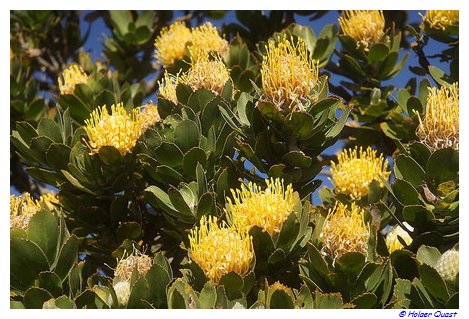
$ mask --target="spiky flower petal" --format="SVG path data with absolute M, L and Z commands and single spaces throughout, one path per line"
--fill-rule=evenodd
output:
M 450 282 L 454 282 L 459 272 L 459 251 L 455 249 L 450 249 L 442 254 L 438 260 L 435 268 L 444 280 Z
M 186 84 L 194 91 L 196 91 L 203 88 L 211 91 L 215 94 L 221 94 L 226 83 L 230 78 L 230 73 L 221 59 L 217 56 L 214 60 L 210 60 L 208 56 L 204 56 L 193 61 L 190 69 L 180 77 L 180 82 Z
M 61 95 L 69 94 L 73 94 L 76 85 L 80 84 L 87 83 L 88 79 L 88 75 L 85 72 L 82 67 L 76 64 L 71 64 L 68 68 L 64 70 L 58 79 L 59 90 Z
M 404 248 L 403 244 L 399 241 L 399 237 L 407 244 L 405 245 L 410 245 L 412 242 L 412 238 L 407 231 L 402 228 L 402 227 L 398 225 L 394 225 L 389 231 L 386 236 L 385 242 L 387 247 L 390 254 L 395 251 Z M 413 229 L 410 225 L 405 222 L 404 221 L 404 225 L 410 230 L 414 230 Z
M 337 191 L 349 196 L 353 199 L 359 199 L 367 195 L 369 185 L 374 179 L 380 183 L 380 187 L 384 187 L 383 180 L 387 181 L 390 175 L 388 168 L 388 161 L 384 159 L 383 155 L 377 156 L 377 151 L 369 147 L 364 151 L 361 146 L 358 152 L 358 146 L 353 149 L 347 149 L 342 151 L 338 156 L 338 163 L 331 162 L 331 167 L 332 179 Z
M 34 199 L 30 194 L 26 192 L 18 196 L 14 195 L 10 195 L 10 228 L 19 228 L 25 230 L 28 228 L 29 222 L 32 216 L 38 212 L 42 209 L 46 209 L 51 210 L 55 208 L 55 204 L 58 204 L 58 199 L 55 194 L 51 193 L 47 193 L 43 195 L 38 199 Z
M 214 52 L 223 57 L 224 57 L 228 54 L 229 46 L 228 42 L 219 35 L 218 31 L 215 26 L 213 26 L 211 22 L 207 22 L 202 25 L 192 29 L 192 34 L 191 43 L 188 47 L 192 58 L 196 60 L 204 56 L 208 56 L 210 52 Z
M 304 102 L 308 100 L 311 92 L 318 82 L 318 62 L 314 60 L 308 50 L 304 41 L 300 37 L 294 45 L 293 39 L 289 40 L 285 36 L 277 43 L 270 41 L 266 48 L 266 54 L 263 58 L 261 70 L 262 82 L 262 88 L 267 100 L 279 109 L 284 109 L 288 110 L 296 108 L 302 110 Z
M 339 22 L 342 32 L 354 39 L 359 47 L 361 46 L 366 50 L 368 50 L 370 46 L 381 41 L 384 35 L 385 21 L 382 10 L 345 10 L 339 18 Z
M 240 189 L 231 190 L 234 202 L 230 198 L 226 198 L 228 207 L 227 214 L 230 224 L 237 228 L 247 231 L 252 227 L 257 226 L 268 232 L 271 235 L 279 233 L 284 222 L 293 211 L 294 205 L 294 195 L 291 183 L 285 187 L 283 179 L 270 179 L 265 180 L 268 188 L 264 189 L 251 182 L 247 186 L 242 184 Z
M 135 269 L 137 270 L 140 276 L 144 277 L 153 265 L 153 259 L 147 255 L 139 252 L 136 249 L 132 254 L 125 258 L 121 259 L 118 263 L 116 268 L 114 272 L 114 275 L 117 280 L 124 281 L 130 281 L 132 274 Z
M 458 84 L 457 82 L 448 88 L 444 87 L 438 89 L 434 87 L 428 88 L 429 92 L 424 120 L 418 113 L 419 123 L 417 130 L 417 136 L 430 148 L 434 151 L 440 149 L 450 147 L 457 150 L 459 149 L 459 95 Z
M 143 131 L 145 131 L 150 127 L 157 123 L 157 122 L 161 121 L 161 118 L 158 112 L 158 107 L 151 102 L 141 107 L 141 111 L 139 114 L 139 121 L 141 125 Z
M 167 27 L 163 28 L 159 35 L 155 41 L 155 55 L 158 61 L 158 63 L 162 64 L 165 68 L 174 64 L 176 60 L 180 60 L 184 57 L 186 45 L 192 38 L 191 30 L 185 26 L 182 21 L 178 21 Z
M 99 107 L 92 112 L 90 119 L 85 120 L 85 130 L 89 139 L 84 141 L 90 149 L 92 154 L 99 152 L 99 149 L 104 146 L 113 146 L 123 155 L 131 152 L 142 132 L 142 128 L 137 109 L 133 109 L 129 115 L 124 108 L 122 103 L 111 106 L 111 114 L 109 114 L 106 105 Z
M 176 92 L 176 88 L 179 82 L 179 73 L 175 75 L 173 75 L 165 71 L 164 77 L 159 81 L 158 80 L 159 90 L 159 95 L 165 99 L 170 101 L 177 105 L 178 102 Z
M 209 280 L 218 283 L 222 276 L 233 271 L 242 276 L 248 272 L 254 256 L 252 238 L 245 232 L 239 232 L 234 228 L 228 227 L 224 221 L 219 225 L 216 217 L 208 216 L 210 217 L 203 216 L 200 221 L 200 225 L 191 230 L 189 237 L 190 246 L 189 253 L 190 258 L 202 269 Z
M 445 30 L 449 27 L 455 27 L 459 26 L 459 10 L 426 10 L 426 14 L 423 18 L 423 22 L 428 24 L 430 28 L 437 30 Z
M 345 253 L 352 252 L 357 252 L 366 253 L 367 247 L 367 243 L 370 233 L 369 227 L 364 223 L 364 210 L 354 203 L 349 206 L 337 201 L 335 205 L 332 209 L 330 209 L 322 230 L 320 236 L 324 245 L 322 251 L 324 254 L 330 256 L 334 261 Z

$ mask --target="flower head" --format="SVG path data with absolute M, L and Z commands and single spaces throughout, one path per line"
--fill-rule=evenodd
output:
M 191 30 L 185 26 L 182 21 L 178 21 L 167 27 L 163 28 L 159 35 L 155 41 L 155 55 L 158 61 L 158 63 L 162 64 L 165 68 L 174 64 L 175 61 L 183 58 L 185 54 L 185 50 L 186 44 L 190 41 L 192 37 Z
M 307 49 L 305 42 L 300 37 L 295 45 L 292 40 L 288 40 L 285 36 L 277 43 L 270 41 L 266 48 L 266 54 L 263 58 L 261 70 L 262 82 L 262 89 L 268 101 L 272 103 L 280 109 L 292 109 L 296 107 L 302 109 L 302 103 L 308 99 L 308 97 L 318 82 L 318 64 L 311 56 Z
M 211 22 L 207 22 L 202 25 L 192 29 L 192 34 L 191 43 L 188 47 L 190 54 L 193 59 L 198 59 L 205 56 L 208 56 L 210 52 L 214 52 L 218 54 L 223 57 L 228 54 L 229 46 L 228 42 L 219 35 L 217 30 L 215 26 L 213 26 Z
M 158 80 L 159 90 L 159 95 L 165 99 L 170 101 L 176 104 L 178 103 L 176 91 L 176 88 L 179 82 L 179 73 L 175 75 L 169 74 L 166 70 L 164 76 L 159 82 Z
M 117 280 L 124 281 L 130 281 L 132 274 L 135 269 L 137 270 L 140 276 L 144 277 L 153 265 L 153 259 L 147 255 L 141 253 L 135 250 L 132 254 L 125 258 L 121 259 L 118 263 L 116 268 L 114 272 L 114 275 Z
M 158 112 L 158 107 L 151 102 L 142 107 L 141 106 L 141 111 L 138 116 L 139 116 L 139 121 L 141 125 L 143 131 L 146 131 L 147 129 L 155 124 L 161 120 L 160 116 Z
M 130 281 L 118 281 L 117 283 L 113 285 L 114 290 L 116 294 L 118 305 L 124 307 L 126 306 L 130 297 L 131 292 L 131 288 Z M 108 304 L 111 305 L 112 303 L 112 295 L 109 295 L 108 300 Z
M 215 94 L 221 94 L 224 87 L 227 81 L 230 80 L 230 75 L 229 71 L 218 56 L 214 60 L 210 60 L 208 56 L 204 56 L 193 61 L 190 69 L 180 77 L 180 82 L 186 84 L 194 91 L 196 91 L 203 88 L 211 91 Z
M 90 119 L 85 120 L 85 130 L 88 136 L 89 140 L 85 142 L 91 150 L 91 153 L 97 153 L 102 146 L 114 146 L 123 155 L 131 152 L 142 132 L 142 128 L 137 109 L 133 109 L 131 114 L 128 114 L 121 103 L 111 106 L 111 114 L 109 114 L 106 105 L 99 107 L 92 112 Z
M 417 136 L 428 146 L 434 151 L 442 148 L 451 147 L 457 150 L 459 149 L 459 98 L 458 83 L 456 82 L 450 88 L 442 87 L 439 89 L 433 87 L 429 89 L 425 115 L 423 120 L 418 113 L 419 123 L 417 130 Z
M 412 243 L 412 239 L 408 232 L 398 225 L 392 227 L 387 234 L 385 239 L 386 245 L 390 254 L 395 251 L 404 248 L 403 244 L 399 241 L 399 237 L 407 244 L 405 245 L 409 245 Z M 404 225 L 408 228 L 412 230 L 414 229 L 404 221 Z
M 355 40 L 359 46 L 361 45 L 367 51 L 372 44 L 380 42 L 384 35 L 385 21 L 382 10 L 347 10 L 342 13 L 338 20 L 342 31 L 344 34 L 349 36 Z
M 228 197 L 227 202 L 228 209 L 227 214 L 230 224 L 239 229 L 247 231 L 252 227 L 257 226 L 268 232 L 271 235 L 279 233 L 284 222 L 293 211 L 294 205 L 294 195 L 291 183 L 285 188 L 283 180 L 270 178 L 266 180 L 267 188 L 264 190 L 259 186 L 251 182 L 247 185 L 242 184 L 240 189 L 231 190 L 234 202 Z
M 75 64 L 71 64 L 68 68 L 64 70 L 58 79 L 60 94 L 64 95 L 65 94 L 73 94 L 76 85 L 80 84 L 87 83 L 88 79 L 88 76 L 83 69 L 79 65 Z
M 10 228 L 19 228 L 25 230 L 28 228 L 29 222 L 31 217 L 42 209 L 46 209 L 51 210 L 55 208 L 55 204 L 58 204 L 58 199 L 55 194 L 51 193 L 47 193 L 41 196 L 38 200 L 33 198 L 30 194 L 26 192 L 19 196 L 14 195 L 10 195 Z
M 438 272 L 442 278 L 446 281 L 450 282 L 454 282 L 459 272 L 459 251 L 455 249 L 450 249 L 442 254 L 438 260 L 435 267 Z
M 190 244 L 189 255 L 192 260 L 201 268 L 209 279 L 216 283 L 218 283 L 222 276 L 233 271 L 242 276 L 248 272 L 254 256 L 252 238 L 245 232 L 238 232 L 235 228 L 229 227 L 223 221 L 220 226 L 216 217 L 208 216 L 210 217 L 203 216 L 200 221 L 200 226 L 196 227 L 190 231 L 189 240 Z
M 358 152 L 358 146 L 353 149 L 347 149 L 342 151 L 338 156 L 338 163 L 331 162 L 331 170 L 333 182 L 338 192 L 342 193 L 349 196 L 353 199 L 359 199 L 367 195 L 369 185 L 374 179 L 380 183 L 380 187 L 384 187 L 384 183 L 382 179 L 387 180 L 391 174 L 387 169 L 388 161 L 384 159 L 383 155 L 377 156 L 377 151 L 369 147 L 364 151 L 361 146 Z
M 443 31 L 449 27 L 455 27 L 459 26 L 459 10 L 426 10 L 426 14 L 423 18 L 423 22 L 428 24 L 431 29 L 439 30 Z
M 365 253 L 367 249 L 367 243 L 370 233 L 369 227 L 364 223 L 364 210 L 354 203 L 352 203 L 350 207 L 338 201 L 333 208 L 329 210 L 329 212 L 320 235 L 324 244 L 322 249 L 323 253 L 330 256 L 334 261 L 345 253 L 352 252 L 358 252 Z

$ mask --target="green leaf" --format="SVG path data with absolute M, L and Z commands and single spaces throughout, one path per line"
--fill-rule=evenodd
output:
M 16 129 L 19 135 L 26 145 L 29 145 L 31 139 L 38 136 L 36 131 L 32 125 L 29 122 L 19 121 L 17 122 L 16 123 Z
M 429 176 L 437 185 L 441 183 L 449 180 L 458 181 L 459 171 L 459 153 L 451 148 L 446 148 L 435 151 L 428 160 L 427 167 L 427 172 Z
M 445 73 L 440 69 L 435 66 L 431 65 L 429 65 L 428 68 L 429 72 L 432 77 L 439 85 L 447 87 L 451 85 L 450 83 L 449 83 L 445 80 L 447 77 Z
M 117 238 L 121 241 L 125 239 L 131 239 L 136 240 L 141 237 L 142 231 L 140 224 L 136 222 L 122 222 L 119 226 L 117 230 Z
M 111 20 L 114 26 L 117 30 L 120 36 L 123 36 L 128 32 L 130 23 L 133 22 L 132 16 L 130 11 L 124 10 L 110 10 L 109 12 Z
M 28 289 L 25 294 L 23 299 L 23 303 L 26 309 L 42 309 L 44 302 L 54 297 L 51 294 L 44 289 L 35 287 L 31 287 L 33 288 Z
M 423 144 L 418 142 L 410 143 L 409 150 L 412 157 L 422 168 L 426 168 L 428 160 L 431 154 L 431 152 L 428 148 L 428 147 Z
M 63 309 L 75 309 L 77 308 L 75 302 L 67 297 L 63 295 L 55 299 L 55 304 L 58 308 Z
M 143 308 L 145 307 L 143 303 L 144 300 L 147 300 L 150 295 L 150 288 L 148 283 L 145 278 L 141 277 L 140 277 L 131 288 L 131 291 L 127 306 L 128 309 L 136 309 Z
M 111 146 L 104 146 L 99 149 L 99 150 L 98 154 L 103 163 L 107 165 L 114 165 L 118 163 L 122 160 L 122 156 L 121 154 L 115 147 Z
M 293 300 L 291 296 L 288 292 L 284 290 L 286 288 L 280 289 L 274 289 L 272 292 L 270 287 L 269 292 L 267 296 L 267 305 L 266 305 L 268 309 L 293 309 L 294 305 Z
M 222 276 L 219 282 L 219 285 L 223 285 L 228 296 L 235 293 L 240 291 L 243 287 L 244 283 L 242 278 L 240 275 L 233 271 L 230 272 Z
M 404 179 L 416 188 L 420 186 L 425 183 L 426 178 L 426 174 L 422 167 L 414 160 L 412 158 L 402 155 L 401 155 L 396 158 L 395 163 L 394 169 L 396 178 Z
M 284 123 L 285 130 L 289 136 L 295 137 L 301 140 L 309 137 L 314 128 L 314 119 L 311 115 L 307 113 L 297 112 L 291 112 L 287 117 Z
M 426 264 L 422 264 L 419 268 L 420 279 L 430 294 L 431 294 L 436 298 L 444 303 L 449 299 L 448 291 L 446 285 L 444 281 L 436 270 Z
M 413 224 L 425 226 L 431 221 L 432 221 L 436 218 L 435 217 L 432 212 L 425 208 L 424 206 L 420 205 L 410 205 L 404 207 L 402 213 L 404 220 L 411 222 Z
M 63 292 L 62 289 L 62 282 L 60 278 L 53 272 L 46 271 L 40 273 L 38 279 L 38 283 L 39 287 L 44 289 L 48 291 L 52 296 L 57 297 Z
M 184 156 L 182 152 L 179 147 L 175 144 L 171 143 L 167 143 L 165 142 L 160 145 L 154 152 L 155 158 L 158 162 L 164 165 L 167 165 L 171 167 L 176 167 L 182 165 Z
M 70 147 L 63 144 L 52 143 L 48 149 L 46 153 L 46 159 L 48 164 L 53 168 L 57 170 L 66 169 L 69 162 L 70 155 L 71 151 Z
M 12 238 L 10 241 L 10 273 L 11 287 L 23 289 L 31 284 L 41 271 L 45 271 L 49 269 L 49 265 L 46 257 L 38 245 L 29 240 L 18 238 Z
M 354 305 L 355 305 L 355 309 L 370 309 L 374 308 L 377 304 L 377 296 L 372 293 L 366 292 L 356 297 L 349 302 Z
M 53 141 L 57 143 L 63 143 L 62 132 L 61 134 L 60 128 L 57 123 L 53 120 L 49 118 L 42 118 L 38 125 L 37 132 L 39 136 L 43 136 L 47 137 Z
M 316 291 L 314 297 L 313 308 L 316 309 L 339 309 L 343 308 L 343 301 L 341 296 L 340 293 L 323 294 L 318 291 Z
M 300 229 L 299 221 L 296 216 L 295 212 L 291 212 L 283 224 L 279 234 L 278 239 L 276 246 L 282 249 L 287 252 L 292 249 L 292 245 L 296 240 L 298 236 Z
M 200 305 L 202 309 L 212 309 L 215 307 L 217 298 L 217 293 L 215 285 L 212 281 L 208 281 L 204 286 L 199 295 Z
M 175 144 L 184 152 L 186 152 L 194 146 L 198 146 L 199 142 L 199 135 L 200 133 L 196 123 L 190 120 L 184 120 L 175 128 L 174 134 Z
M 301 151 L 290 151 L 282 157 L 282 161 L 283 161 L 292 166 L 294 166 L 302 168 L 308 168 L 310 167 L 312 163 L 312 158 L 308 156 L 307 156 Z
M 404 308 L 409 308 L 410 304 L 410 301 L 407 296 L 410 294 L 411 290 L 411 282 L 408 280 L 404 279 L 396 278 L 396 284 L 394 285 L 392 301 L 393 303 L 393 308 L 397 309 Z
M 416 256 L 417 260 L 422 264 L 426 264 L 434 268 L 442 254 L 440 252 L 437 248 L 429 246 L 423 245 L 418 249 Z
M 49 263 L 52 264 L 56 255 L 58 234 L 58 224 L 56 219 L 52 213 L 43 210 L 33 215 L 33 216 L 30 220 L 28 228 L 28 236 L 30 240 L 39 246 L 47 258 Z
M 78 257 L 78 253 L 79 241 L 75 235 L 71 235 L 62 247 L 55 270 L 55 273 L 64 281 L 77 261 Z
M 184 172 L 187 176 L 196 177 L 196 174 L 194 168 L 197 167 L 197 163 L 201 164 L 203 168 L 207 168 L 207 159 L 205 151 L 198 147 L 195 147 L 191 149 L 184 155 L 183 166 Z
M 389 49 L 385 44 L 381 43 L 377 43 L 372 46 L 371 47 L 368 53 L 367 59 L 370 64 L 375 62 L 382 61 L 386 58 L 389 53 Z
M 283 123 L 285 120 L 285 116 L 272 104 L 264 102 L 257 102 L 257 107 L 261 113 L 266 119 L 275 121 L 276 122 Z
M 350 275 L 354 277 L 358 276 L 360 272 L 365 264 L 365 257 L 362 253 L 356 252 L 352 252 L 341 255 L 336 261 L 336 269 L 342 272 Z
M 406 205 L 417 205 L 421 204 L 421 202 L 419 198 L 418 193 L 414 187 L 409 183 L 406 181 L 398 179 L 396 179 L 396 180 L 392 186 L 393 193 L 394 195 L 401 204 Z
M 160 309 L 167 307 L 167 300 L 166 289 L 172 279 L 172 276 L 165 267 L 155 262 L 154 266 L 148 271 L 146 277 L 149 287 L 149 300 L 153 303 L 155 307 Z M 160 257 L 154 257 L 157 258 L 163 258 L 159 252 Z
M 403 249 L 393 251 L 390 257 L 391 258 L 391 262 L 399 278 L 402 278 L 410 280 L 418 276 L 417 261 L 416 263 L 415 257 L 410 251 Z

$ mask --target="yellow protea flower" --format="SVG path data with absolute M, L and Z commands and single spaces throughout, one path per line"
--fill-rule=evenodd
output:
M 398 236 L 402 238 L 406 244 L 406 245 L 410 245 L 412 242 L 412 238 L 407 231 L 402 228 L 401 226 L 397 225 L 393 227 L 392 227 L 387 234 L 385 239 L 386 245 L 390 254 L 395 251 L 404 248 L 404 247 L 400 241 L 399 242 Z M 408 229 L 412 231 L 413 229 L 408 223 L 404 222 L 404 224 Z
M 228 207 L 227 214 L 230 224 L 239 229 L 247 231 L 252 227 L 257 226 L 268 232 L 271 235 L 279 233 L 284 222 L 293 211 L 294 205 L 294 195 L 291 183 L 285 187 L 283 179 L 275 178 L 265 180 L 267 187 L 265 190 L 251 182 L 247 185 L 242 184 L 240 189 L 230 190 L 233 196 L 234 202 L 229 198 L 227 198 L 227 205 Z
M 37 200 L 33 198 L 30 194 L 26 192 L 18 196 L 14 195 L 10 195 L 10 228 L 19 228 L 25 230 L 28 228 L 30 218 L 42 209 L 46 209 L 51 210 L 55 208 L 55 204 L 58 204 L 58 199 L 56 195 L 52 193 L 47 193 L 43 195 Z
M 64 70 L 58 79 L 60 94 L 64 95 L 65 94 L 73 94 L 76 85 L 80 84 L 87 83 L 88 79 L 88 76 L 83 69 L 79 65 L 75 64 L 71 64 L 68 68 Z
M 369 227 L 364 223 L 364 210 L 354 203 L 351 204 L 350 207 L 340 202 L 336 202 L 335 206 L 331 209 L 330 209 L 322 230 L 320 237 L 324 245 L 322 249 L 323 253 L 330 256 L 334 261 L 345 253 L 352 252 L 357 252 L 366 253 L 367 247 L 367 243 L 370 233 Z
M 426 10 L 426 14 L 423 18 L 423 22 L 428 24 L 430 28 L 438 30 L 443 30 L 443 31 L 449 27 L 455 27 L 459 26 L 459 10 Z
M 448 147 L 459 150 L 459 98 L 458 81 L 450 87 L 442 87 L 438 89 L 434 87 L 429 88 L 429 92 L 424 119 L 417 113 L 419 121 L 419 125 L 416 134 L 426 145 L 434 151 L 440 149 Z
M 342 13 L 338 20 L 343 34 L 347 35 L 357 41 L 358 46 L 362 46 L 367 51 L 372 44 L 380 42 L 384 35 L 385 21 L 382 10 L 347 10 Z
M 186 84 L 194 91 L 196 91 L 203 88 L 211 91 L 215 94 L 221 94 L 226 82 L 231 79 L 229 71 L 219 57 L 217 57 L 213 60 L 209 60 L 208 56 L 203 56 L 193 61 L 191 67 L 187 72 L 182 74 L 180 78 L 180 82 Z
M 153 265 L 153 259 L 147 255 L 139 252 L 136 249 L 132 254 L 125 258 L 121 259 L 118 263 L 116 268 L 114 272 L 114 275 L 117 280 L 124 281 L 130 281 L 132 274 L 135 269 L 137 270 L 140 276 L 144 277 Z
M 178 102 L 176 93 L 176 89 L 179 82 L 179 73 L 175 75 L 169 74 L 166 70 L 164 76 L 159 82 L 158 80 L 159 90 L 159 95 L 160 95 L 165 99 L 170 101 L 177 105 Z
M 227 56 L 229 50 L 229 46 L 228 42 L 219 35 L 217 28 L 213 26 L 211 22 L 207 22 L 202 25 L 192 29 L 192 33 L 191 44 L 187 47 L 193 59 L 197 59 L 204 56 L 208 56 L 210 52 L 215 52 L 223 57 Z
M 266 48 L 266 54 L 263 58 L 261 70 L 262 82 L 262 88 L 267 100 L 273 104 L 279 109 L 290 109 L 297 108 L 302 109 L 303 102 L 307 101 L 310 94 L 318 82 L 318 61 L 314 60 L 307 49 L 306 44 L 300 37 L 295 45 L 285 36 L 277 43 L 270 41 Z
M 157 123 L 161 121 L 161 118 L 158 111 L 158 107 L 151 102 L 146 105 L 141 107 L 141 111 L 138 116 L 139 116 L 139 120 L 142 130 L 145 131 L 150 127 Z
M 183 58 L 185 54 L 185 49 L 186 45 L 192 38 L 191 30 L 185 26 L 185 24 L 181 21 L 177 21 L 168 27 L 164 27 L 155 41 L 155 56 L 159 64 L 162 64 L 165 68 L 174 64 L 175 61 Z
M 89 139 L 85 142 L 91 150 L 91 154 L 97 153 L 102 146 L 114 146 L 123 155 L 131 152 L 142 132 L 141 124 L 137 109 L 133 109 L 129 115 L 124 108 L 122 103 L 111 106 L 111 114 L 109 114 L 106 105 L 99 107 L 92 112 L 90 119 L 85 120 L 85 130 Z
M 234 228 L 228 227 L 224 221 L 219 225 L 216 217 L 210 216 L 203 216 L 200 221 L 200 226 L 196 227 L 190 231 L 189 240 L 190 244 L 189 255 L 192 260 L 202 269 L 209 280 L 218 283 L 223 275 L 233 271 L 242 276 L 248 272 L 254 256 L 252 238 L 245 232 L 239 232 Z
M 384 159 L 383 155 L 377 156 L 377 151 L 369 147 L 366 150 L 356 147 L 353 149 L 347 149 L 342 151 L 338 156 L 338 163 L 331 162 L 331 172 L 333 182 L 338 192 L 349 196 L 353 199 L 359 199 L 367 195 L 369 184 L 374 180 L 379 182 L 381 188 L 385 186 L 383 181 L 387 181 L 390 175 L 390 171 L 388 171 L 388 161 Z

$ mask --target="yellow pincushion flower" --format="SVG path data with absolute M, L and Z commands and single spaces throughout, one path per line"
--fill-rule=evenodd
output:
M 165 99 L 170 101 L 177 105 L 178 102 L 176 93 L 176 89 L 179 82 L 179 73 L 174 76 L 175 75 L 169 74 L 166 70 L 164 76 L 159 82 L 158 80 L 159 90 L 159 95 L 160 95 Z
M 360 45 L 367 51 L 372 44 L 380 42 L 384 35 L 385 21 L 382 10 L 347 10 L 342 13 L 338 20 L 343 34 L 347 35 L 354 39 Z
M 357 252 L 366 253 L 367 247 L 367 243 L 370 233 L 369 227 L 364 223 L 364 210 L 354 203 L 352 203 L 350 207 L 340 202 L 337 202 L 334 207 L 330 209 L 322 230 L 320 236 L 324 245 L 322 249 L 323 253 L 330 256 L 334 261 L 345 253 L 352 252 Z
M 144 277 L 153 265 L 153 259 L 147 255 L 139 252 L 135 250 L 131 255 L 125 258 L 121 259 L 118 263 L 114 273 L 115 278 L 121 281 L 130 281 L 132 274 L 135 269 L 137 270 L 140 276 Z
M 219 225 L 216 217 L 208 216 L 210 217 L 203 216 L 200 221 L 200 226 L 195 228 L 190 231 L 189 240 L 190 244 L 189 255 L 192 260 L 203 270 L 209 280 L 218 283 L 223 275 L 233 271 L 242 276 L 248 272 L 254 256 L 252 238 L 245 232 L 239 232 L 234 228 L 228 227 L 224 221 Z
M 459 26 L 459 10 L 426 10 L 426 14 L 423 18 L 423 22 L 428 24 L 430 28 L 443 31 L 450 27 L 455 27 Z
M 155 41 L 155 55 L 158 61 L 158 63 L 162 64 L 165 68 L 174 64 L 176 60 L 179 60 L 183 58 L 185 54 L 185 49 L 186 45 L 192 38 L 191 30 L 185 26 L 182 21 L 178 21 L 167 27 L 163 28 L 159 35 Z
M 294 195 L 291 183 L 285 187 L 283 180 L 270 178 L 270 180 L 265 180 L 267 187 L 265 190 L 251 182 L 247 185 L 242 184 L 241 189 L 231 190 L 234 199 L 234 203 L 230 198 L 227 198 L 227 203 L 228 209 L 227 214 L 230 224 L 239 229 L 247 231 L 252 227 L 257 226 L 268 232 L 271 235 L 279 233 L 284 222 L 293 211 L 294 205 Z
M 224 87 L 227 81 L 230 80 L 230 76 L 229 71 L 219 57 L 216 57 L 215 60 L 210 60 L 207 56 L 203 56 L 193 62 L 190 69 L 180 77 L 180 82 L 186 84 L 194 91 L 196 91 L 203 88 L 211 91 L 215 94 L 221 94 Z
M 392 227 L 387 234 L 385 239 L 386 245 L 390 254 L 395 251 L 404 248 L 403 244 L 399 241 L 398 236 L 402 238 L 406 244 L 406 245 L 410 245 L 412 242 L 412 238 L 407 231 L 402 228 L 401 226 L 397 225 L 393 227 Z M 409 230 L 413 230 L 413 229 L 408 223 L 404 222 L 404 224 Z
M 218 54 L 223 57 L 227 56 L 229 49 L 229 45 L 227 41 L 220 36 L 215 26 L 213 26 L 211 22 L 207 22 L 202 25 L 192 29 L 192 34 L 191 43 L 188 47 L 190 54 L 193 59 L 198 59 L 205 56 L 208 56 L 210 52 L 214 52 Z
M 358 152 L 358 146 L 353 149 L 343 150 L 338 156 L 338 163 L 331 162 L 331 170 L 333 182 L 338 192 L 349 196 L 353 199 L 359 199 L 367 195 L 369 184 L 374 180 L 379 182 L 381 188 L 385 186 L 383 179 L 387 181 L 390 175 L 390 171 L 388 171 L 388 161 L 384 159 L 383 155 L 377 156 L 377 151 L 369 147 L 365 151 L 361 148 Z
M 284 36 L 277 44 L 271 40 L 266 48 L 266 54 L 263 58 L 261 70 L 262 82 L 262 88 L 268 102 L 272 103 L 279 109 L 292 109 L 296 108 L 303 109 L 303 102 L 307 101 L 310 94 L 318 82 L 318 62 L 312 58 L 308 51 L 305 43 L 300 37 L 295 45 Z
M 55 204 L 58 204 L 58 199 L 55 194 L 51 193 L 47 193 L 43 195 L 37 200 L 33 198 L 30 194 L 26 192 L 19 196 L 14 195 L 10 195 L 10 228 L 19 228 L 25 230 L 28 228 L 30 218 L 42 209 L 47 209 L 51 210 L 55 208 Z
M 458 83 L 456 82 L 450 88 L 442 87 L 439 89 L 433 87 L 429 89 L 425 115 L 423 121 L 418 112 L 419 124 L 416 134 L 424 143 L 434 151 L 443 148 L 451 147 L 457 150 L 459 149 L 459 96 Z
M 71 64 L 68 68 L 64 70 L 58 79 L 60 94 L 64 95 L 65 94 L 73 94 L 76 85 L 80 84 L 87 83 L 88 79 L 88 76 L 83 69 L 79 65 L 75 64 Z
M 138 115 L 142 130 L 145 131 L 150 127 L 157 123 L 157 122 L 161 121 L 161 118 L 158 112 L 158 107 L 151 102 L 146 105 L 142 107 L 141 106 L 141 111 Z
M 111 114 L 109 114 L 106 105 L 99 107 L 92 112 L 91 118 L 85 121 L 85 130 L 89 139 L 85 142 L 90 149 L 92 154 L 97 153 L 102 146 L 113 146 L 123 155 L 131 152 L 142 132 L 142 128 L 137 109 L 133 109 L 129 115 L 124 108 L 121 102 L 117 106 L 111 105 Z

